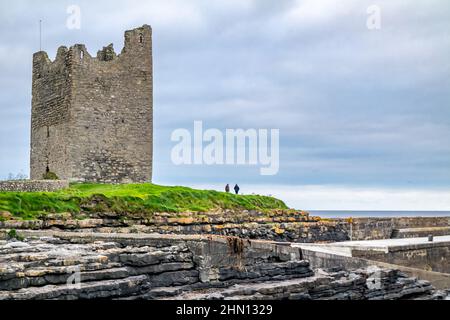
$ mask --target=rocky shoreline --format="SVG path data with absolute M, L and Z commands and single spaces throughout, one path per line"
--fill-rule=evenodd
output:
M 408 277 L 397 270 L 382 269 L 375 267 L 353 270 L 312 270 L 308 261 L 302 259 L 301 252 L 297 248 L 266 241 L 254 241 L 231 237 L 203 236 L 77 233 L 44 231 L 36 232 L 24 232 L 24 241 L 0 240 L 0 300 L 87 299 L 235 299 L 277 299 L 326 300 L 330 299 L 363 300 L 386 299 L 444 299 L 447 293 L 434 290 L 429 282 Z
M 344 241 L 349 239 L 344 222 L 340 221 L 323 220 L 317 217 L 311 217 L 307 212 L 292 210 L 273 210 L 265 212 L 246 210 L 237 211 L 231 210 L 221 210 L 201 213 L 187 212 L 178 214 L 172 213 L 155 213 L 149 216 L 118 214 L 109 212 L 73 214 L 69 213 L 59 214 L 46 214 L 35 220 L 14 220 L 14 216 L 3 213 L 5 217 L 4 221 L 0 221 L 0 229 L 20 229 L 43 230 L 47 229 L 107 233 L 141 233 L 180 234 L 209 234 L 238 237 L 252 239 L 263 239 L 277 241 L 297 242 Z
M 11 214 L 7 212 L 0 212 L 0 229 L 35 230 L 57 230 L 108 233 L 129 233 L 133 234 L 142 233 L 149 234 L 153 233 L 166 234 L 210 234 L 224 236 L 231 236 L 249 239 L 262 239 L 281 242 L 299 242 L 303 243 L 336 242 L 351 240 L 368 240 L 425 236 L 431 234 L 435 236 L 448 234 L 450 229 L 450 217 L 359 218 L 349 219 L 325 219 L 310 216 L 306 211 L 290 210 L 271 210 L 267 212 L 262 212 L 254 210 L 221 210 L 206 212 L 162 213 L 154 213 L 150 216 L 146 215 L 106 212 L 90 212 L 85 208 L 86 212 L 78 213 L 44 214 L 33 220 L 18 220 Z

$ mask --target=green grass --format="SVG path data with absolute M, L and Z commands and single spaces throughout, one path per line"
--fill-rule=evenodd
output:
M 0 192 L 0 211 L 8 211 L 18 218 L 29 220 L 34 219 L 49 213 L 62 213 L 66 212 L 77 213 L 113 212 L 126 215 L 150 215 L 155 212 L 200 212 L 217 209 L 235 209 L 260 210 L 265 211 L 273 209 L 287 209 L 286 205 L 280 200 L 270 197 L 254 195 L 235 195 L 216 191 L 198 190 L 185 187 L 170 187 L 151 184 L 132 184 L 120 185 L 98 184 L 73 184 L 70 188 L 56 192 L 31 192 L 27 193 L 11 192 Z

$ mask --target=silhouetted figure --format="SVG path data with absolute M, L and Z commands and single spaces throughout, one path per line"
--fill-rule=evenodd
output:
M 225 190 L 228 194 L 230 191 L 230 187 L 228 183 L 225 187 Z
M 235 193 L 237 194 L 235 195 L 239 194 L 240 188 L 237 184 L 236 184 L 234 188 Z

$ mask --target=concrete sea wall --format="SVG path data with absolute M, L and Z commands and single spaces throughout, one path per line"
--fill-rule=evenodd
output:
M 432 271 L 450 274 L 450 242 L 445 242 L 441 243 L 435 242 L 431 242 L 427 244 L 416 245 L 412 244 L 407 246 L 389 247 L 388 252 L 381 252 L 374 250 L 353 250 L 352 252 L 353 256 L 386 263 L 421 269 L 428 271 Z

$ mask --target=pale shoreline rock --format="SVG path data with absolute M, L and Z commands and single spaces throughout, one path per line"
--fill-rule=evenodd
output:
M 131 242 L 124 237 L 117 237 L 117 242 L 106 238 L 102 241 L 93 237 L 59 238 L 55 236 L 29 238 L 22 242 L 0 242 L 0 300 L 85 299 L 226 299 L 269 299 L 319 300 L 402 299 L 444 299 L 446 293 L 435 291 L 429 282 L 410 278 L 398 271 L 375 268 L 355 270 L 311 270 L 308 261 L 299 259 L 291 248 L 271 246 L 259 242 L 247 243 L 237 238 L 218 240 L 206 237 L 175 237 L 172 242 L 170 236 L 165 236 L 164 241 L 143 240 Z M 73 281 L 78 278 L 82 282 Z

